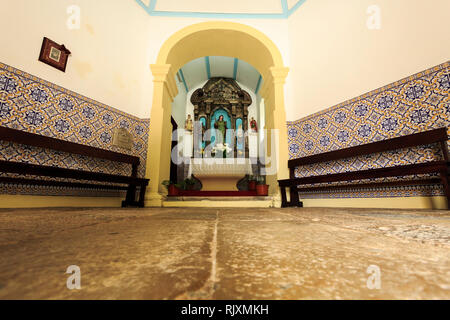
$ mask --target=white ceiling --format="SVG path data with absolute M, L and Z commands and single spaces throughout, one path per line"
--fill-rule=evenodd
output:
M 281 0 L 231 0 L 192 0 L 188 1 L 172 0 L 160 0 L 156 2 L 155 10 L 162 11 L 209 12 L 232 13 L 274 13 L 276 12 L 281 13 L 282 11 Z
M 307 0 L 213 0 L 134 0 L 146 10 L 149 15 L 154 16 L 186 17 L 223 18 L 250 18 L 273 19 L 286 19 L 302 5 Z
M 263 82 L 259 72 L 252 66 L 244 61 L 229 57 L 217 56 L 212 56 L 210 57 L 204 57 L 191 61 L 180 69 L 179 76 L 185 86 L 187 91 L 197 87 L 210 78 L 215 77 L 226 77 L 234 79 L 257 94 Z

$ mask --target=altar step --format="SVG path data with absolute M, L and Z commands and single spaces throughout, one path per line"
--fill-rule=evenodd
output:
M 257 195 L 256 191 L 197 191 L 181 190 L 183 191 L 179 191 L 179 196 L 184 197 L 257 197 Z
M 243 196 L 234 197 L 232 196 L 205 196 L 180 196 L 178 197 L 168 197 L 167 200 L 163 201 L 163 207 L 198 207 L 221 208 L 268 208 L 273 207 L 273 202 L 271 197 Z

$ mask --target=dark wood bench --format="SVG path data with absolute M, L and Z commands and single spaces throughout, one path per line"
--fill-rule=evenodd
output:
M 353 187 L 362 188 L 401 185 L 442 184 L 444 188 L 445 195 L 450 206 L 449 168 L 450 169 L 447 143 L 448 137 L 446 128 L 440 128 L 424 132 L 347 148 L 309 156 L 301 158 L 289 160 L 288 165 L 290 172 L 290 179 L 280 180 L 278 182 L 281 189 L 282 203 L 282 207 L 301 207 L 302 203 L 299 198 L 299 192 L 326 191 L 342 187 L 349 188 Z M 333 161 L 342 159 L 368 155 L 377 153 L 405 148 L 421 146 L 431 144 L 438 144 L 443 156 L 443 160 L 381 168 L 322 175 L 296 178 L 295 175 L 295 169 L 300 166 Z M 440 177 L 432 177 L 425 179 L 418 179 L 409 181 L 375 182 L 347 184 L 346 185 L 314 186 L 316 184 L 338 182 L 350 182 L 360 180 L 394 177 L 400 177 L 421 174 L 438 174 Z M 289 188 L 290 194 L 290 202 L 287 201 L 286 188 Z
M 150 180 L 137 177 L 137 172 L 140 161 L 139 157 L 129 155 L 80 144 L 26 132 L 4 127 L 0 127 L 0 140 L 25 145 L 73 154 L 130 164 L 132 166 L 130 176 L 118 175 L 49 166 L 31 164 L 23 162 L 8 161 L 0 160 L 0 172 L 7 173 L 56 178 L 66 178 L 74 180 L 78 180 L 78 182 L 49 180 L 32 178 L 0 177 L 0 183 L 11 184 L 67 187 L 94 189 L 121 190 L 127 190 L 126 198 L 122 203 L 122 207 L 134 206 L 143 207 L 146 188 Z M 139 199 L 136 201 L 136 193 L 139 186 Z M 99 182 L 104 184 L 91 183 L 93 182 Z

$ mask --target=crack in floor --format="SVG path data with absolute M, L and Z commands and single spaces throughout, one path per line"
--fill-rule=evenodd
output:
M 210 258 L 211 264 L 210 275 L 201 288 L 195 291 L 189 292 L 185 292 L 177 296 L 174 300 L 199 299 L 212 299 L 215 291 L 215 287 L 217 282 L 217 239 L 218 235 L 219 215 L 219 211 L 216 211 L 216 217 L 213 230 L 213 236 L 210 245 Z
M 217 237 L 218 233 L 219 215 L 219 211 L 217 211 L 216 214 L 216 219 L 214 227 L 213 239 L 211 245 L 211 262 L 212 260 L 211 267 L 211 275 L 210 280 L 212 283 L 212 290 L 214 290 L 214 286 L 217 281 Z

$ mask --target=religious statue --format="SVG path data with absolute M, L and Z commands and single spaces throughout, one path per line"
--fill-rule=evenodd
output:
M 191 118 L 191 115 L 189 114 L 187 119 L 185 123 L 185 130 L 191 132 L 193 131 L 193 122 Z
M 250 123 L 250 127 L 253 133 L 254 132 L 258 132 L 258 128 L 256 120 L 252 117 Z
M 204 152 L 205 142 L 204 142 L 206 138 L 205 133 L 206 135 L 206 128 L 203 122 L 202 121 L 198 122 L 201 126 L 200 131 L 201 131 L 201 135 L 199 134 L 198 133 L 199 147 L 201 150 L 202 155 Z
M 202 121 L 201 123 L 202 129 L 201 127 L 202 132 L 202 136 L 205 136 L 206 131 L 206 127 L 204 123 Z
M 236 135 L 237 137 L 237 152 L 238 156 L 242 156 L 244 154 L 243 152 L 244 146 L 245 148 L 244 142 L 244 138 L 245 138 L 243 129 L 242 124 L 239 124 Z
M 237 137 L 239 138 L 243 138 L 244 136 L 244 132 L 242 127 L 242 123 L 241 125 L 240 123 L 237 129 Z
M 226 137 L 227 123 L 228 122 L 224 121 L 224 117 L 222 114 L 219 118 L 214 124 L 215 129 L 217 129 L 220 134 L 221 135 L 217 135 L 216 133 L 216 143 L 225 143 L 226 141 Z

